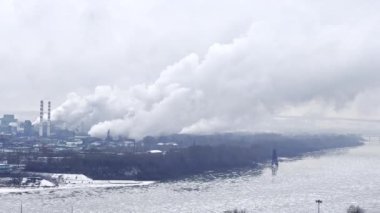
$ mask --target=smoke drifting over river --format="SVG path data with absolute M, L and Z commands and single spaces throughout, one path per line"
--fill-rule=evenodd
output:
M 375 14 L 370 5 L 361 10 L 354 10 L 354 4 L 349 4 L 353 12 L 349 14 L 341 9 L 334 12 L 326 12 L 325 8 L 315 10 L 316 6 L 325 7 L 328 2 L 306 5 L 300 1 L 290 1 L 280 7 L 274 7 L 270 13 L 253 22 L 247 32 L 227 43 L 216 43 L 210 46 L 205 54 L 191 53 L 164 69 L 155 81 L 132 84 L 126 87 L 110 86 L 98 86 L 91 95 L 68 94 L 66 101 L 53 111 L 54 120 L 65 120 L 70 127 L 85 126 L 93 136 L 103 136 L 109 128 L 114 135 L 124 135 L 138 138 L 148 135 L 157 135 L 175 133 L 208 133 L 232 131 L 322 131 L 326 130 L 343 131 L 357 129 L 346 122 L 328 122 L 322 119 L 334 117 L 370 119 L 380 115 L 380 111 L 375 106 L 380 102 L 380 98 L 375 95 L 379 90 L 380 76 L 379 72 L 380 64 L 378 58 L 380 54 L 379 29 L 379 16 Z M 289 120 L 289 117 L 309 117 L 307 121 L 300 119 Z M 331 6 L 339 8 L 338 0 Z M 339 15 L 348 18 L 343 20 Z

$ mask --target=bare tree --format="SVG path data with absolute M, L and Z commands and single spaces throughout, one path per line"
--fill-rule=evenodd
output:
M 366 211 L 358 206 L 351 205 L 347 210 L 347 213 L 363 213 Z

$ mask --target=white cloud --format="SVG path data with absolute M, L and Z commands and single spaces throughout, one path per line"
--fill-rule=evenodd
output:
M 54 119 L 66 120 L 69 125 L 74 127 L 84 123 L 92 135 L 104 135 L 109 128 L 113 133 L 138 137 L 181 132 L 262 131 L 324 130 L 332 127 L 324 121 L 318 120 L 327 117 L 361 117 L 370 118 L 380 115 L 375 108 L 366 107 L 366 103 L 378 104 L 371 92 L 377 90 L 380 82 L 378 55 L 380 51 L 378 22 L 380 18 L 376 9 L 380 4 L 375 1 L 269 1 L 264 4 L 259 1 L 195 1 L 189 2 L 167 1 L 100 1 L 92 2 L 86 0 L 61 2 L 36 0 L 26 4 L 3 2 L 6 19 L 1 21 L 3 38 L 0 43 L 4 47 L 0 52 L 0 65 L 2 70 L 10 71 L 9 79 L 0 81 L 10 92 L 0 92 L 0 96 L 8 100 L 10 96 L 23 92 L 38 102 L 41 97 L 57 97 L 68 91 L 75 91 L 54 112 Z M 290 115 L 314 117 L 310 120 L 293 121 L 291 126 L 278 117 Z M 10 82 L 25 84 L 19 88 Z M 89 95 L 89 91 L 95 87 L 95 91 Z M 336 129 L 351 129 L 341 126 Z M 174 65 L 164 67 L 178 60 Z M 372 113 L 364 116 L 365 112 Z

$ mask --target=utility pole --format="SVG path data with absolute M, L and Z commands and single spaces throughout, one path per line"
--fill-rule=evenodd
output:
M 322 202 L 322 200 L 316 200 L 315 202 L 317 203 L 318 207 L 318 213 L 320 213 L 320 205 Z
M 20 213 L 23 213 L 23 205 L 21 200 L 20 211 Z

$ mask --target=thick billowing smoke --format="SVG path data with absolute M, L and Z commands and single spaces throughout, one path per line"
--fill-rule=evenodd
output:
M 68 125 L 74 127 L 84 124 L 92 136 L 103 136 L 109 128 L 114 135 L 122 135 L 138 138 L 148 135 L 157 135 L 175 133 L 208 133 L 232 131 L 306 131 L 314 128 L 327 129 L 334 126 L 331 121 L 312 122 L 289 119 L 289 116 L 307 116 L 316 120 L 326 117 L 372 118 L 380 113 L 374 105 L 380 102 L 379 98 L 375 95 L 380 84 L 380 63 L 378 59 L 380 48 L 378 18 L 363 15 L 360 19 L 334 24 L 334 20 L 322 20 L 318 15 L 299 10 L 290 10 L 281 15 L 281 19 L 271 19 L 254 22 L 246 34 L 235 39 L 231 43 L 221 44 L 217 43 L 211 46 L 205 55 L 190 54 L 163 70 L 158 79 L 151 83 L 133 85 L 126 89 L 121 89 L 115 86 L 98 86 L 92 95 L 80 96 L 74 93 L 67 96 L 67 100 L 53 112 L 54 119 L 66 121 Z

